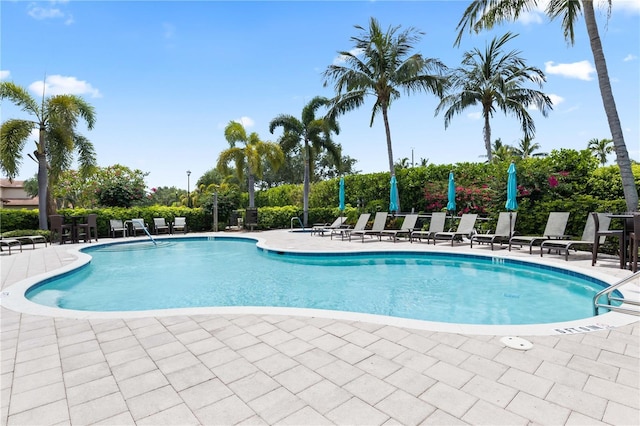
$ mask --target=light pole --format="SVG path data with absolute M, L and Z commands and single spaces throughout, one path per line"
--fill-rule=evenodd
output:
M 191 171 L 189 170 L 187 170 L 188 186 L 188 195 L 187 204 L 189 208 L 191 207 L 190 192 L 190 177 Z

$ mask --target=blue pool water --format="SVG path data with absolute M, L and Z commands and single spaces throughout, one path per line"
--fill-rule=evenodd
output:
M 96 311 L 121 311 L 220 306 L 272 306 L 338 310 L 432 321 L 473 324 L 529 324 L 568 321 L 592 316 L 592 298 L 605 284 L 587 277 L 513 261 L 462 255 L 434 253 L 410 253 L 299 255 L 266 251 L 257 248 L 254 240 L 189 238 L 180 240 L 159 240 L 157 248 L 150 242 L 107 245 L 84 250 L 93 258 L 89 264 L 63 276 L 48 280 L 29 289 L 26 296 L 35 303 L 69 309 Z

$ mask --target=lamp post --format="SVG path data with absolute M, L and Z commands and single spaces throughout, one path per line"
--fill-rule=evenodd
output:
M 191 206 L 190 193 L 190 177 L 191 171 L 189 170 L 187 170 L 188 186 L 188 194 L 187 205 L 190 209 Z

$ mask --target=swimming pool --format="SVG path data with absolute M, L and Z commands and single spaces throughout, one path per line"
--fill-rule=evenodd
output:
M 356 312 L 429 321 L 468 324 L 535 324 L 568 321 L 592 316 L 591 298 L 605 283 L 583 275 L 513 260 L 470 255 L 404 252 L 319 254 L 287 253 L 256 248 L 255 240 L 235 238 L 188 238 L 158 241 L 158 247 L 146 242 L 107 245 L 83 250 L 94 259 L 83 267 L 31 287 L 25 295 L 35 303 L 67 309 L 94 311 L 133 311 L 212 306 L 273 306 Z

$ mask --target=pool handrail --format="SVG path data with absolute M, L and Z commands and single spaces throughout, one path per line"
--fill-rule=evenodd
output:
M 640 301 L 632 300 L 611 296 L 611 293 L 620 287 L 636 279 L 640 279 L 640 271 L 639 271 L 605 288 L 596 294 L 593 298 L 593 308 L 594 316 L 599 315 L 599 308 L 605 308 L 611 311 L 620 312 L 635 315 L 640 315 L 640 309 L 634 309 L 626 307 L 610 305 L 612 301 L 618 301 L 629 305 L 640 306 Z M 601 296 L 607 294 L 607 303 L 600 303 L 599 300 Z

